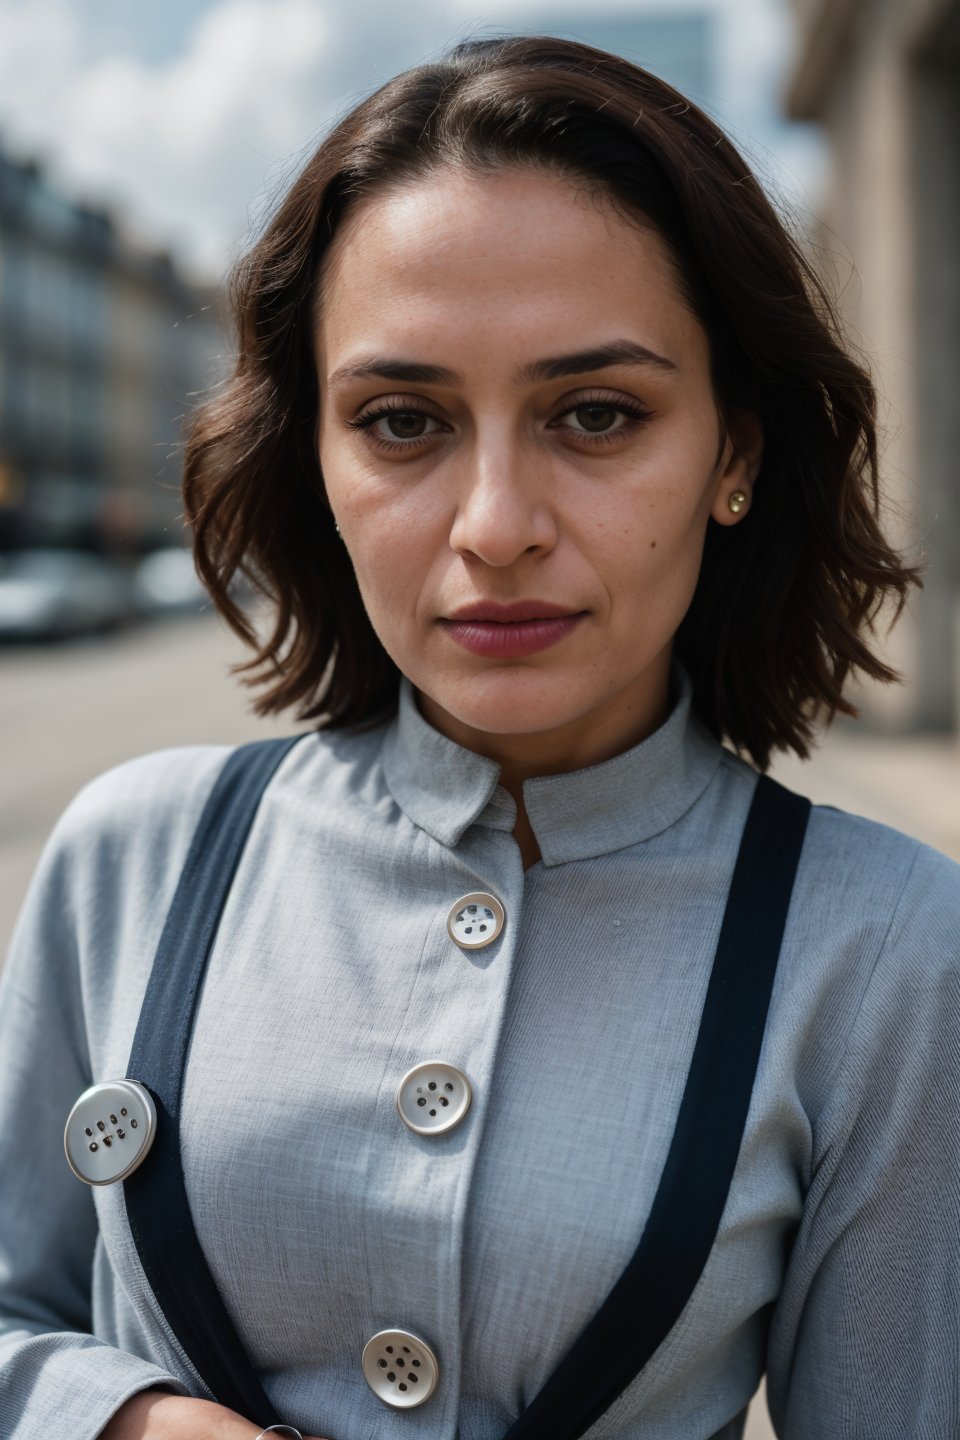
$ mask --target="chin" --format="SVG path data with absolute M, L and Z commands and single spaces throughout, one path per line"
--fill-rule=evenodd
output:
M 590 701 L 580 695 L 570 677 L 552 676 L 528 667 L 498 667 L 484 673 L 458 677 L 446 683 L 413 684 L 461 725 L 492 735 L 529 735 L 553 730 L 575 721 L 591 708 Z

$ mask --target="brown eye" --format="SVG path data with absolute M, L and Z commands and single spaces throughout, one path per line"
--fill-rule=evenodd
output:
M 580 427 L 590 433 L 601 433 L 615 427 L 617 418 L 622 412 L 611 406 L 593 404 L 577 407 L 573 412 Z
M 413 412 L 395 412 L 383 418 L 392 436 L 398 439 L 410 439 L 419 438 L 426 433 L 426 427 L 429 417 L 421 413 Z
M 414 442 L 441 432 L 445 428 L 429 413 L 412 407 L 408 409 L 397 405 L 385 406 L 347 422 L 350 428 L 367 434 L 371 442 L 386 451 L 393 450 L 399 451 L 407 447 L 414 448 Z

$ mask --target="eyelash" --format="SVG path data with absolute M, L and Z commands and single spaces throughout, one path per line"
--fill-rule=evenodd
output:
M 408 440 L 390 439 L 373 434 L 372 428 L 379 420 L 393 414 L 416 415 L 437 421 L 437 417 L 418 405 L 402 401 L 386 400 L 375 409 L 346 422 L 350 428 L 363 433 L 371 445 L 385 452 L 412 451 L 433 436 L 427 435 Z M 651 412 L 623 401 L 612 402 L 607 396 L 585 396 L 561 412 L 557 419 L 583 408 L 605 408 L 627 417 L 627 423 L 611 431 L 590 433 L 585 431 L 573 432 L 592 445 L 609 444 L 636 430 L 641 423 L 651 418 Z

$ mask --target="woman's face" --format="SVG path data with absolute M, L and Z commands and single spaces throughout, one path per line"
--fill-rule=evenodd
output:
M 707 336 L 678 291 L 664 243 L 559 177 L 520 167 L 478 177 L 449 171 L 368 199 L 346 218 L 329 252 L 316 348 L 320 395 L 319 454 L 328 497 L 351 557 L 370 619 L 387 652 L 418 690 L 428 719 L 454 737 L 483 751 L 485 738 L 555 734 L 592 759 L 662 720 L 672 639 L 694 594 L 708 519 L 736 524 L 727 499 L 735 488 L 748 492 L 759 460 L 759 427 L 742 420 L 739 439 L 725 437 L 711 385 Z

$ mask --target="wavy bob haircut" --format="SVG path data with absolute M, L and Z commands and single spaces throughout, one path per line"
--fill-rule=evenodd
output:
M 775 748 L 807 754 L 815 723 L 855 709 L 841 693 L 852 669 L 887 682 L 897 678 L 867 643 L 886 600 L 898 616 L 916 575 L 886 543 L 879 526 L 875 392 L 870 377 L 843 344 L 832 302 L 740 155 L 716 124 L 666 83 L 623 59 L 566 39 L 516 36 L 469 41 L 391 80 L 342 118 L 299 174 L 261 238 L 232 274 L 231 296 L 239 340 L 235 374 L 220 395 L 197 411 L 185 450 L 184 499 L 199 571 L 222 615 L 256 652 L 238 667 L 247 685 L 263 687 L 253 707 L 262 714 L 296 706 L 298 717 L 337 727 L 375 721 L 395 707 L 399 675 L 366 616 L 348 556 L 337 538 L 316 451 L 318 388 L 312 349 L 326 251 L 346 213 L 376 194 L 452 166 L 480 174 L 503 166 L 535 166 L 572 177 L 660 235 L 669 247 L 682 293 L 708 336 L 713 382 L 721 411 L 749 410 L 762 421 L 766 448 L 746 521 L 730 528 L 709 523 L 698 586 L 674 644 L 693 681 L 693 708 L 710 729 L 765 769 Z M 261 637 L 229 594 L 237 573 L 246 574 L 274 605 L 271 624 Z

